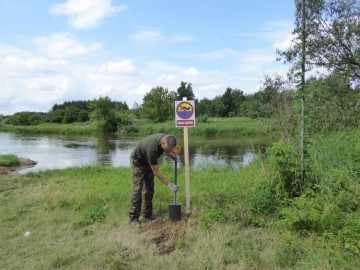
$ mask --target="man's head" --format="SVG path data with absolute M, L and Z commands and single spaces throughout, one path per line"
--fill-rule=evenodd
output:
M 165 152 L 171 152 L 173 148 L 177 145 L 176 137 L 173 135 L 165 135 L 161 140 L 161 146 Z

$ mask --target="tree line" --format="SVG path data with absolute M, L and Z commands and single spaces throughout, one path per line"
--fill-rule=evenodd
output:
M 46 113 L 38 112 L 18 112 L 9 116 L 2 116 L 2 122 L 11 125 L 37 125 L 43 123 L 82 123 L 94 121 L 98 124 L 100 130 L 113 132 L 123 128 L 128 128 L 135 124 L 136 119 L 146 119 L 156 122 L 164 122 L 175 118 L 175 100 L 182 100 L 184 96 L 189 100 L 195 100 L 196 121 L 205 122 L 211 117 L 235 117 L 270 118 L 274 120 L 274 125 L 285 139 L 293 136 L 298 120 L 297 95 L 296 90 L 292 81 L 279 75 L 265 76 L 259 91 L 253 94 L 245 94 L 242 90 L 229 87 L 220 95 L 213 98 L 196 99 L 191 83 L 181 82 L 179 88 L 175 91 L 170 91 L 166 88 L 159 86 L 152 89 L 143 97 L 142 105 L 135 104 L 130 110 L 126 102 L 112 100 L 107 96 L 92 100 L 82 101 L 70 101 L 53 105 L 50 111 Z M 351 128 L 359 126 L 360 114 L 360 88 L 351 83 L 351 78 L 335 71 L 329 75 L 318 77 L 312 77 L 307 80 L 307 122 L 311 123 L 308 128 L 315 131 L 328 131 L 347 127 Z

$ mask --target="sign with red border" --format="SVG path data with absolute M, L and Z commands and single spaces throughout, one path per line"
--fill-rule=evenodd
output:
M 175 101 L 175 116 L 176 127 L 195 127 L 195 104 L 193 100 L 187 100 L 185 101 Z

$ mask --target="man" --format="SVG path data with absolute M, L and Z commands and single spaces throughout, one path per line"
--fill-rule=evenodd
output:
M 130 223 L 132 227 L 136 227 L 140 226 L 139 219 L 142 207 L 142 212 L 144 219 L 151 220 L 152 218 L 152 202 L 154 191 L 154 175 L 165 185 L 169 187 L 172 192 L 177 192 L 178 188 L 175 184 L 169 181 L 160 173 L 158 165 L 158 158 L 164 153 L 168 156 L 174 159 L 178 158 L 171 152 L 177 143 L 175 136 L 162 133 L 158 133 L 149 136 L 143 139 L 136 147 L 130 155 L 130 160 L 132 172 L 133 189 L 131 199 L 131 208 L 129 213 Z M 144 194 L 141 193 L 144 187 Z

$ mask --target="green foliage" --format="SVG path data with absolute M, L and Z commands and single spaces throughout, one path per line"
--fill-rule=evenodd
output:
M 208 123 L 209 119 L 209 116 L 205 114 L 206 115 L 201 115 L 196 117 L 196 122 L 199 123 Z
M 306 231 L 319 231 L 321 222 L 320 224 L 321 217 L 320 213 L 322 205 L 318 204 L 318 200 L 312 200 L 305 196 L 295 198 L 291 200 L 291 207 L 287 207 L 280 210 L 280 214 L 282 217 L 282 222 L 286 224 L 286 226 L 292 230 L 303 232 Z
M 283 236 L 279 245 L 279 247 L 276 251 L 275 257 L 277 265 L 291 269 L 295 269 L 294 267 L 303 257 L 306 251 L 306 250 L 293 235 L 292 235 L 288 233 Z
M 306 1 L 306 60 L 307 68 L 311 68 L 315 67 L 326 68 L 331 71 L 336 70 L 351 78 L 352 83 L 359 84 L 360 75 L 359 68 L 360 56 L 359 52 L 360 36 L 359 28 L 360 24 L 358 18 L 360 14 L 360 3 L 356 0 L 331 0 L 327 1 L 323 0 L 317 1 Z M 284 51 L 278 51 L 279 56 L 286 62 L 295 63 L 301 62 L 301 41 L 300 36 L 301 30 L 301 1 L 296 1 L 297 10 L 295 23 L 294 36 L 291 47 Z
M 8 124 L 15 125 L 22 125 L 27 126 L 32 125 L 36 125 L 41 123 L 44 122 L 45 116 L 45 114 L 43 113 L 31 112 L 20 112 L 18 113 L 13 114 L 15 115 L 10 116 L 8 120 Z
M 307 108 L 307 114 L 308 130 L 314 133 L 321 133 L 341 130 L 345 128 L 355 128 L 360 126 L 360 106 L 358 106 L 360 99 L 360 89 L 352 89 L 348 78 L 335 73 L 326 77 L 315 79 L 317 78 L 311 78 L 307 83 L 307 96 L 306 100 Z
M 112 103 L 110 98 L 108 97 L 101 97 L 98 99 L 96 99 L 92 101 L 89 105 L 89 107 L 92 111 L 90 117 L 91 121 L 95 122 L 99 131 L 102 132 L 113 132 L 117 130 L 117 125 L 114 111 L 112 108 Z
M 274 194 L 278 197 L 282 195 L 280 200 L 286 202 L 279 210 L 280 220 L 279 224 L 284 224 L 288 229 L 304 233 L 316 233 L 325 239 L 331 237 L 340 242 L 344 248 L 355 254 L 359 254 L 360 247 L 359 236 L 359 230 L 355 227 L 360 224 L 354 220 L 359 218 L 360 203 L 358 199 L 360 196 L 360 160 L 358 155 L 360 147 L 360 139 L 358 130 L 348 133 L 336 133 L 331 135 L 314 137 L 309 145 L 307 161 L 308 171 L 307 179 L 300 197 L 285 196 L 289 193 L 279 192 L 283 186 L 281 184 L 279 189 L 275 189 Z M 292 151 L 290 146 L 282 146 L 280 151 L 276 151 L 276 162 L 270 162 L 272 169 L 276 169 L 272 179 L 279 179 L 276 175 L 296 175 L 296 173 L 290 169 L 294 166 L 288 161 L 295 160 L 296 155 L 291 155 Z M 269 153 L 270 159 L 273 159 L 273 149 L 269 149 Z M 290 176 L 290 183 L 293 179 Z
M 141 109 L 141 114 L 144 119 L 149 119 L 155 122 L 164 122 L 169 119 L 174 118 L 174 112 L 175 92 L 169 92 L 168 89 L 161 87 L 152 88 L 151 91 L 145 95 L 143 99 L 143 103 Z
M 89 119 L 89 115 L 87 111 L 86 110 L 74 107 L 67 107 L 64 109 L 64 113 L 62 121 L 64 123 L 84 122 L 88 121 Z
M 343 226 L 338 234 L 340 238 L 344 244 L 344 248 L 352 252 L 352 253 L 360 255 L 360 227 L 359 225 L 360 215 L 359 211 L 351 213 L 350 213 L 346 215 L 346 219 L 344 221 L 344 226 Z
M 74 227 L 74 228 L 79 229 L 84 227 L 95 223 L 96 222 L 103 222 L 105 219 L 107 214 L 106 213 L 105 207 L 106 205 L 102 200 L 91 198 L 91 200 L 87 201 L 83 204 L 78 206 L 76 209 L 81 211 L 83 213 L 79 220 L 75 222 Z
M 183 82 L 183 80 L 180 84 L 180 86 L 177 90 L 176 100 L 183 100 L 183 97 L 186 97 L 188 101 L 189 100 L 194 100 L 195 96 L 193 92 L 192 85 L 191 83 Z
M 279 134 L 280 138 L 288 142 L 292 141 L 295 135 L 295 131 L 297 126 L 297 112 L 294 105 L 296 96 L 294 91 L 288 81 L 278 74 L 273 76 L 266 76 L 262 85 L 260 94 L 261 94 L 264 104 L 261 105 L 265 114 L 270 117 L 271 117 L 274 130 Z
M 224 105 L 224 107 L 218 112 L 218 116 L 225 117 L 232 117 L 236 116 L 238 109 L 241 105 L 241 104 L 245 99 L 245 97 L 243 91 L 237 89 L 233 89 L 229 87 L 225 90 L 225 92 L 220 98 L 221 101 Z
M 99 133 L 95 123 L 89 122 L 87 123 L 77 123 L 65 124 L 49 123 L 45 123 L 33 126 L 10 126 L 8 125 L 0 127 L 1 131 L 30 134 L 94 134 Z
M 17 269 L 23 267 L 25 259 L 28 269 L 77 268 L 176 269 L 180 266 L 185 269 L 202 269 L 205 264 L 210 269 L 234 268 L 242 269 L 357 269 L 359 253 L 359 156 L 359 132 L 347 132 L 343 134 L 313 138 L 308 152 L 312 173 L 308 176 L 316 180 L 316 184 L 307 188 L 301 196 L 286 199 L 288 204 L 279 206 L 274 200 L 270 183 L 270 162 L 258 160 L 249 166 L 238 169 L 212 167 L 200 170 L 191 170 L 191 215 L 184 221 L 170 224 L 166 229 L 157 231 L 164 238 L 169 235 L 168 244 L 175 248 L 174 252 L 165 256 L 159 256 L 159 249 L 166 243 L 154 244 L 155 232 L 150 229 L 165 224 L 168 218 L 168 204 L 173 199 L 167 187 L 157 184 L 153 210 L 163 218 L 153 225 L 147 224 L 139 231 L 132 231 L 128 225 L 129 196 L 131 192 L 131 174 L 129 168 L 110 168 L 100 166 L 38 172 L 15 176 L 2 176 L 0 183 L 0 207 L 1 213 L 0 224 L 2 231 L 0 238 L 0 267 L 6 269 Z M 178 173 L 179 186 L 178 201 L 185 205 L 184 169 L 180 167 Z M 162 165 L 161 169 L 164 174 L 171 177 L 173 173 L 173 166 Z M 292 158 L 292 150 L 282 145 L 284 155 Z M 23 234 L 26 229 L 32 232 L 31 238 L 24 239 Z M 214 123 L 233 121 L 239 119 L 214 119 Z
M 0 165 L 3 166 L 9 167 L 16 166 L 20 164 L 20 160 L 19 159 L 16 155 L 10 154 L 0 154 Z
M 216 208 L 216 206 L 213 208 L 208 208 L 206 212 L 204 212 L 199 215 L 199 219 L 201 223 L 201 226 L 205 229 L 209 229 L 212 225 L 213 224 L 217 222 L 223 223 L 224 222 L 226 217 L 225 216 L 224 211 L 217 206 Z
M 292 198 L 302 195 L 303 187 L 299 177 L 300 173 L 299 161 L 299 155 L 295 148 L 290 144 L 283 141 L 278 142 L 274 143 L 272 147 L 268 149 L 267 153 L 270 166 L 271 188 L 275 197 L 281 201 L 286 201 L 287 198 Z

